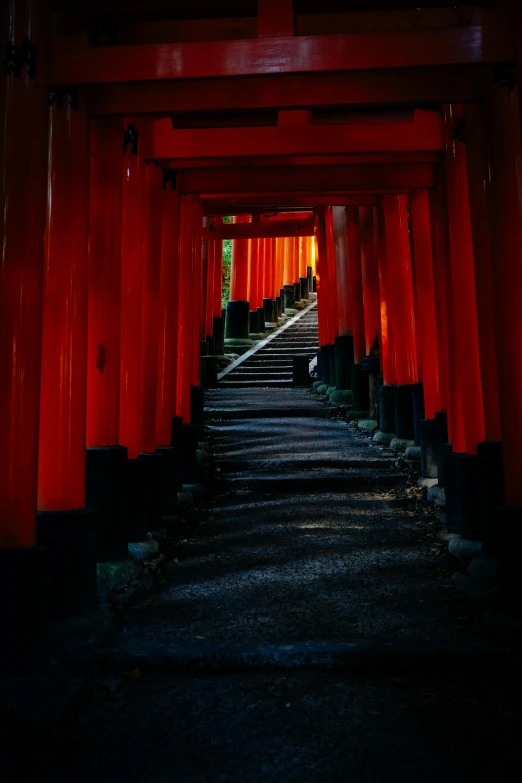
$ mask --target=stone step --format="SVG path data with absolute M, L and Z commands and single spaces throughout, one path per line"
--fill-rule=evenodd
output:
M 232 381 L 226 381 L 227 375 L 224 380 L 219 381 L 218 386 L 225 388 L 242 388 L 247 387 L 258 388 L 275 387 L 273 388 L 282 387 L 289 387 L 293 386 L 293 382 L 290 380 L 286 381 L 282 380 L 240 381 L 236 380 Z
M 376 469 L 380 470 L 392 467 L 395 463 L 395 456 L 386 457 L 380 456 L 372 457 L 370 452 L 368 457 L 361 458 L 345 457 L 336 458 L 332 457 L 325 457 L 317 458 L 313 456 L 303 458 L 291 455 L 283 459 L 271 458 L 247 459 L 238 458 L 218 459 L 214 460 L 214 466 L 227 475 L 222 475 L 223 478 L 241 477 L 244 472 L 260 475 L 265 474 L 274 474 L 283 475 L 287 472 L 324 468 L 347 470 L 360 469 Z M 230 444 L 223 444 L 222 449 L 230 449 Z
M 390 487 L 396 486 L 403 481 L 403 477 L 397 474 L 368 469 L 364 470 L 352 469 L 323 468 L 314 470 L 307 469 L 303 472 L 293 472 L 282 475 L 278 473 L 260 475 L 254 472 L 244 472 L 233 477 L 225 477 L 217 479 L 215 485 L 217 492 L 222 492 L 242 490 L 277 492 L 283 493 L 296 492 L 302 495 L 319 492 L 361 492 L 370 491 L 375 488 Z

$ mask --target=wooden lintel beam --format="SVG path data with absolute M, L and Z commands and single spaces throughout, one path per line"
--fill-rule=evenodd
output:
M 265 195 L 261 197 L 252 196 L 216 199 L 203 199 L 203 212 L 205 216 L 216 216 L 250 214 L 254 211 L 271 213 L 280 210 L 302 209 L 306 210 L 318 206 L 374 206 L 381 202 L 381 196 L 367 194 L 351 195 L 330 194 L 326 195 L 312 194 L 308 196 L 297 194 L 290 195 L 279 194 L 275 196 Z
M 228 158 L 236 156 L 319 155 L 384 152 L 441 151 L 443 147 L 442 119 L 438 112 L 433 111 L 415 110 L 413 122 L 394 122 L 333 125 L 280 125 L 276 127 L 232 128 L 213 128 L 182 130 L 174 129 L 169 119 L 159 120 L 149 123 L 144 148 L 144 157 L 152 159 L 168 159 L 173 157 L 191 159 L 210 156 Z
M 297 192 L 366 191 L 381 192 L 390 190 L 404 192 L 419 188 L 432 188 L 434 183 L 433 168 L 431 164 L 385 164 L 379 165 L 292 167 L 276 167 L 233 169 L 187 169 L 178 171 L 178 185 L 181 193 L 209 194 L 257 192 Z
M 314 232 L 314 223 L 313 218 L 309 217 L 304 219 L 289 219 L 261 220 L 256 222 L 231 224 L 215 223 L 203 230 L 203 239 L 238 239 L 313 236 Z
M 441 158 L 441 152 L 402 152 L 400 153 L 375 153 L 328 155 L 265 156 L 253 157 L 249 156 L 229 158 L 171 158 L 164 161 L 165 167 L 174 169 L 195 168 L 233 168 L 279 166 L 308 166 L 327 165 L 331 166 L 363 164 L 394 163 L 437 163 Z
M 387 32 L 302 36 L 202 42 L 73 48 L 66 57 L 51 54 L 49 82 L 53 84 L 89 84 L 248 76 L 252 75 L 364 70 L 504 62 L 515 59 L 514 40 L 507 18 L 499 17 L 496 22 L 492 19 L 484 26 L 463 26 Z
M 481 100 L 483 95 L 483 69 L 479 66 L 464 66 L 460 65 L 435 68 L 419 68 L 412 71 L 395 69 L 373 71 L 270 75 L 208 80 L 201 79 L 188 81 L 169 80 L 112 84 L 98 84 L 88 87 L 88 110 L 91 115 L 107 114 L 124 116 L 199 111 L 231 111 L 239 109 L 276 109 L 288 107 L 364 106 L 370 104 L 391 104 L 422 105 L 457 102 L 463 103 Z

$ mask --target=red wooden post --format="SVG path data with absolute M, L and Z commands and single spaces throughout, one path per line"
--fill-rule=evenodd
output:
M 485 135 L 483 108 L 481 104 L 469 104 L 464 107 L 466 159 L 467 163 L 471 225 L 475 268 L 475 282 L 479 345 L 484 413 L 484 427 L 486 441 L 501 441 L 498 381 L 493 296 L 492 298 L 493 280 L 490 233 L 487 202 L 487 145 Z
M 388 195 L 383 198 L 386 232 L 386 243 L 388 270 L 388 280 L 389 316 L 392 320 L 394 333 L 395 353 L 395 375 L 397 384 L 409 384 L 418 381 L 418 371 L 415 340 L 414 305 L 411 256 L 408 229 L 408 197 L 399 195 Z
M 284 285 L 289 285 L 294 282 L 293 279 L 293 257 L 295 246 L 292 238 L 284 238 L 284 268 L 283 275 Z
M 230 277 L 230 300 L 234 300 L 247 301 L 248 293 L 248 261 L 250 246 L 249 240 L 232 240 L 232 251 Z M 250 222 L 250 215 L 239 215 L 232 218 L 232 223 L 246 223 Z
M 61 109 L 54 103 L 50 110 L 49 163 L 49 195 L 46 233 L 40 414 L 38 493 L 38 509 L 45 511 L 65 511 L 85 508 L 87 345 L 87 262 L 89 207 L 89 142 L 88 125 L 83 95 L 79 108 L 71 108 L 76 96 L 68 95 Z
M 381 341 L 380 352 L 384 383 L 388 385 L 396 383 L 394 336 L 389 307 L 388 259 L 387 255 L 386 230 L 383 205 L 376 209 L 375 238 L 379 261 L 379 293 L 380 309 Z
M 212 331 L 213 307 L 214 293 L 216 257 L 216 240 L 208 240 L 207 257 L 207 282 L 205 306 L 205 321 L 204 330 L 205 336 L 212 336 Z
M 508 72 L 500 75 L 491 85 L 488 97 L 490 143 L 489 148 L 489 207 L 491 219 L 491 246 L 493 273 L 492 288 L 496 330 L 496 349 L 499 384 L 499 399 L 504 462 L 505 499 L 508 506 L 522 508 L 522 466 L 520 458 L 520 444 L 522 440 L 522 360 L 520 291 L 522 283 L 522 188 L 520 177 L 522 166 L 522 150 L 520 112 L 520 90 L 515 82 L 516 74 Z M 517 513 L 512 532 L 520 540 L 520 512 Z M 514 558 L 518 551 L 515 547 Z
M 330 328 L 329 306 L 330 302 L 328 297 L 329 289 L 326 237 L 326 207 L 320 207 L 315 210 L 316 222 L 317 255 L 316 262 L 317 301 L 319 334 L 319 342 L 320 346 L 326 345 L 332 343 L 335 336 Z
M 201 271 L 202 273 L 201 298 L 201 318 L 199 332 L 201 341 L 206 341 L 207 303 L 209 291 L 209 274 L 211 261 L 209 257 L 209 239 L 202 239 Z M 207 217 L 203 217 L 203 227 L 208 228 L 209 221 Z
M 143 195 L 143 249 L 141 291 L 142 297 L 141 320 L 140 376 L 139 395 L 139 428 L 138 443 L 140 452 L 151 453 L 156 449 L 156 410 L 158 367 L 158 350 L 160 287 L 161 236 L 162 216 L 162 189 L 163 175 L 162 170 L 154 163 L 149 163 L 145 168 Z
M 0 213 L 2 239 L 0 265 L 0 549 L 33 548 L 36 538 L 36 517 L 37 495 L 43 273 L 47 147 L 48 97 L 45 81 L 49 4 L 10 0 L 4 4 L 5 10 L 2 29 L 2 51 L 6 51 L 8 43 L 20 46 L 25 39 L 37 49 L 36 73 L 25 65 L 18 74 L 6 62 L 1 71 L 2 133 L 0 137 L 2 168 L 2 207 Z
M 200 335 L 202 291 L 202 239 L 203 217 L 201 200 L 197 198 L 192 201 L 190 217 L 191 221 L 191 261 L 193 269 L 193 306 L 192 339 L 191 385 L 197 387 L 200 382 Z
M 248 295 L 248 299 L 250 306 L 250 310 L 255 310 L 258 306 L 258 286 L 259 248 L 261 240 L 257 239 L 252 239 L 251 244 L 249 258 L 249 271 L 248 278 L 249 282 Z
M 451 278 L 457 359 L 454 371 L 460 375 L 461 409 L 463 428 L 463 440 L 453 444 L 454 451 L 463 451 L 469 454 L 476 454 L 477 444 L 484 440 L 484 419 L 478 332 L 477 310 L 475 292 L 475 275 L 470 216 L 465 146 L 459 136 L 459 122 L 462 117 L 462 106 L 446 106 L 444 115 L 446 146 L 445 163 L 448 206 L 451 265 Z M 457 375 L 451 374 L 456 381 Z M 457 414 L 453 410 L 454 420 Z
M 156 410 L 156 445 L 167 447 L 171 445 L 172 417 L 176 412 L 176 376 L 178 356 L 178 326 L 180 271 L 179 254 L 179 193 L 169 175 L 165 170 L 162 197 L 161 255 L 160 268 L 159 325 L 157 397 Z M 212 332 L 212 322 L 210 322 L 210 335 Z
M 125 127 L 128 133 L 123 169 L 122 256 L 121 326 L 120 418 L 119 433 L 120 443 L 127 447 L 129 459 L 137 459 L 140 449 L 139 426 L 140 412 L 140 372 L 142 309 L 143 225 L 143 191 L 145 175 L 145 168 L 140 149 L 140 142 L 144 129 L 144 122 L 125 120 Z
M 272 251 L 273 239 L 268 238 L 264 240 L 264 253 L 263 276 L 263 294 L 264 298 L 273 298 L 272 293 L 271 275 L 272 255 Z
M 441 409 L 441 403 L 439 385 L 439 332 L 438 334 L 435 292 L 436 288 L 433 261 L 428 191 L 414 191 L 411 200 L 411 215 L 415 262 L 416 331 L 418 356 L 424 393 L 425 418 L 434 418 L 436 412 Z
M 327 299 L 328 305 L 328 318 L 330 337 L 330 341 L 332 344 L 338 333 L 338 315 L 337 292 L 337 286 L 335 262 L 335 250 L 332 207 L 326 207 L 325 212 L 325 237 L 326 243 L 325 247 L 326 253 L 326 263 L 328 271 Z
M 335 245 L 337 291 L 338 335 L 353 335 L 349 263 L 348 238 L 346 215 L 346 207 L 332 207 L 334 237 Z
M 222 302 L 223 252 L 223 241 L 215 241 L 215 259 L 214 274 L 215 276 L 213 290 L 213 298 L 212 313 L 213 317 L 220 317 L 221 315 Z
M 354 344 L 354 359 L 356 363 L 360 363 L 366 354 L 364 309 L 361 260 L 361 242 L 358 207 L 346 207 L 348 265 L 350 281 L 350 295 Z
M 380 328 L 379 275 L 379 266 L 375 232 L 375 207 L 359 207 L 359 215 L 361 250 L 362 281 L 364 313 L 366 354 L 369 355 L 376 337 L 379 337 L 379 346 L 381 342 Z
M 87 419 L 87 447 L 116 446 L 119 442 L 120 342 L 121 254 L 122 198 L 122 152 L 123 122 L 118 118 L 94 118 L 91 122 L 90 195 L 90 216 L 88 286 Z

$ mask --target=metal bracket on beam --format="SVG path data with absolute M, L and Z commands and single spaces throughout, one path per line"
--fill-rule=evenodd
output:
M 454 127 L 452 133 L 452 139 L 464 143 L 465 141 L 465 120 L 464 116 L 459 118 L 455 118 Z
M 127 129 L 123 132 L 123 150 L 124 154 L 127 153 L 129 145 L 131 146 L 131 152 L 136 155 L 138 154 L 139 146 L 139 131 L 135 129 L 134 124 L 129 124 Z
M 56 87 L 49 87 L 49 100 L 50 106 L 54 104 L 59 108 L 63 108 L 67 100 L 68 105 L 74 110 L 78 110 L 79 106 L 78 88 L 74 86 L 63 87 L 61 86 Z
M 7 42 L 4 57 L 1 63 L 4 69 L 4 75 L 7 76 L 14 74 L 15 78 L 20 78 L 22 74 L 22 69 L 25 64 L 27 67 L 27 73 L 31 79 L 35 79 L 37 74 L 37 58 L 38 50 L 29 39 L 24 39 L 20 45 L 17 45 L 12 42 Z

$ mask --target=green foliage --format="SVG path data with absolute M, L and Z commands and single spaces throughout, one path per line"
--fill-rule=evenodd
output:
M 232 240 L 223 240 L 223 273 L 222 296 L 222 307 L 224 308 L 229 299 L 230 293 L 230 270 L 231 264 Z M 223 218 L 223 223 L 227 224 L 231 222 L 230 215 Z

